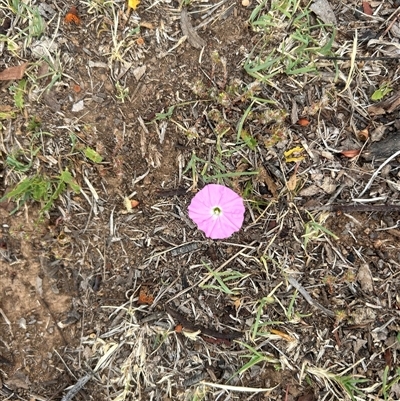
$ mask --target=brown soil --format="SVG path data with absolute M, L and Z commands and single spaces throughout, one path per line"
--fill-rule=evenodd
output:
M 322 400 L 328 392 L 321 377 L 300 375 L 306 364 L 338 373 L 355 364 L 347 373 L 369 379 L 368 386 L 380 382 L 385 366 L 395 367 L 400 345 L 395 341 L 399 329 L 399 212 L 332 212 L 322 225 L 340 238 L 318 234 L 304 250 L 304 224 L 310 221 L 309 211 L 326 204 L 334 192 L 326 188 L 332 178 L 334 187 L 344 186 L 338 200 L 350 200 L 356 183 L 364 187 L 377 166 L 335 155 L 328 163 L 321 154 L 317 117 L 310 117 L 310 127 L 292 127 L 291 138 L 281 147 L 259 151 L 263 164 L 273 164 L 285 149 L 306 142 L 317 159 L 310 158 L 298 169 L 300 186 L 320 188 L 317 193 L 294 196 L 274 177 L 281 198 L 277 202 L 266 182 L 257 184 L 261 199 L 271 202 L 271 211 L 263 215 L 265 207 L 246 215 L 245 228 L 224 242 L 206 239 L 187 217 L 187 206 L 196 189 L 191 171 L 181 174 L 194 152 L 201 157 L 210 157 L 216 140 L 203 113 L 209 111 L 207 99 L 197 99 L 192 86 L 201 81 L 208 90 L 220 91 L 236 80 L 248 85 L 253 80 L 243 72 L 242 61 L 258 39 L 246 23 L 254 7 L 229 2 L 217 22 L 197 31 L 207 45 L 202 52 L 187 41 L 171 50 L 181 36 L 178 5 L 171 1 L 149 8 L 145 1 L 139 8 L 143 46 L 132 38 L 123 59 L 131 64 L 126 73 L 121 72 L 127 65 L 111 55 L 113 22 L 108 14 L 79 4 L 80 25 L 66 24 L 62 19 L 68 8 L 48 2 L 61 22 L 55 42 L 57 49 L 51 56 L 60 58 L 63 69 L 62 79 L 38 99 L 30 92 L 22 115 L 3 124 L 3 149 L 29 148 L 33 136 L 26 127 L 32 116 L 41 122 L 43 149 L 38 170 L 54 177 L 67 167 L 85 194 L 66 190 L 42 222 L 39 215 L 40 206 L 32 201 L 10 216 L 15 203 L 2 202 L 0 212 L 2 225 L 0 271 L 0 384 L 3 398 L 60 400 L 80 378 L 93 374 L 73 400 L 115 400 L 125 388 L 128 372 L 132 379 L 127 400 L 201 399 L 200 381 L 273 390 L 253 395 L 251 400 Z M 285 322 L 267 327 L 280 331 L 257 350 L 284 364 L 281 371 L 277 362 L 261 362 L 240 377 L 234 373 L 248 361 L 246 348 L 234 341 L 234 333 L 243 332 L 240 342 L 254 346 L 251 336 L 258 301 L 272 293 L 277 299 L 262 310 L 263 322 Z M 232 258 L 226 267 L 250 275 L 240 285 L 240 298 L 198 286 L 206 278 L 205 260 L 215 270 Z M 343 312 L 344 319 L 328 316 L 297 293 L 293 315 L 284 314 L 293 299 L 294 290 L 285 280 L 292 274 L 319 304 L 336 313 Z M 392 172 L 372 186 L 371 197 L 387 193 L 394 204 L 398 199 L 398 188 L 386 181 L 398 181 L 398 164 L 392 163 Z M 344 101 L 333 110 L 327 107 L 325 121 L 333 129 L 355 123 Z M 312 85 L 280 93 L 263 86 L 262 93 L 290 107 L 292 98 L 308 90 L 308 96 L 317 96 Z M 128 17 L 118 2 L 119 25 L 116 40 L 122 43 L 124 36 L 134 27 L 135 11 Z M 80 147 L 71 151 L 71 136 L 100 154 L 104 161 L 98 164 L 82 157 Z M 7 154 L 3 152 L 3 193 L 14 187 L 16 177 L 5 164 Z M 154 119 L 157 113 L 166 112 L 171 105 L 184 103 L 165 127 Z M 239 103 L 229 109 L 226 119 L 233 128 L 248 105 Z M 13 105 L 8 82 L 1 83 L 2 106 Z M 198 330 L 231 333 L 224 339 L 192 334 Z M 116 80 L 130 91 L 123 103 L 117 97 Z M 129 195 L 140 204 L 128 214 L 123 201 Z M 389 125 L 400 117 L 395 114 L 370 120 Z M 226 59 L 227 71 L 213 62 L 213 52 Z M 46 36 L 51 38 L 56 28 L 56 20 L 47 20 Z M 240 171 L 244 161 L 232 155 L 233 171 Z M 156 300 L 140 305 L 140 290 Z M 218 399 L 218 389 L 208 389 L 204 399 Z M 6 51 L 0 70 L 13 61 L 12 53 Z M 232 185 L 244 193 L 245 180 L 232 180 Z M 231 392 L 231 399 L 250 399 L 250 394 Z M 23 58 L 33 64 L 32 46 L 25 51 Z M 179 323 L 183 324 L 192 336 L 174 331 Z M 134 69 L 145 66 L 145 73 L 137 80 Z M 347 145 L 347 131 L 342 130 L 340 145 Z M 201 16 L 191 15 L 193 26 L 202 22 Z M 37 80 L 44 89 L 49 83 L 48 77 Z M 77 112 L 72 108 L 83 99 L 83 109 Z M 192 138 L 181 127 L 199 134 Z M 100 361 L 110 351 L 110 360 Z M 285 170 L 287 180 L 294 171 Z M 341 113 L 342 122 L 332 115 Z M 378 397 L 379 388 L 370 392 Z

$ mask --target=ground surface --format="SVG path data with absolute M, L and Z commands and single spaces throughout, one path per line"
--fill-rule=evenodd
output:
M 179 2 L 143 2 L 128 14 L 125 2 L 87 1 L 76 5 L 80 24 L 64 21 L 71 4 L 28 1 L 31 10 L 39 8 L 45 27 L 39 36 L 29 36 L 29 22 L 6 1 L 1 1 L 0 20 L 2 39 L 0 70 L 28 61 L 23 107 L 16 107 L 15 80 L 1 80 L 2 192 L 6 195 L 22 178 L 39 173 L 54 179 L 67 168 L 81 189 L 75 193 L 69 186 L 42 216 L 40 202 L 27 201 L 15 214 L 10 214 L 18 205 L 15 199 L 1 202 L 0 279 L 0 397 L 28 400 L 148 400 L 284 400 L 385 399 L 399 399 L 400 275 L 399 157 L 394 157 L 379 171 L 381 164 L 399 149 L 395 137 L 399 130 L 398 32 L 386 29 L 396 18 L 396 2 L 370 2 L 375 16 L 362 15 L 359 1 L 331 1 L 338 29 L 333 50 L 342 60 L 322 59 L 319 74 L 276 75 L 271 81 L 258 83 L 242 69 L 245 61 L 259 44 L 263 33 L 253 31 L 248 21 L 258 2 L 248 5 L 232 1 L 191 3 L 186 27 Z M 247 210 L 243 229 L 225 241 L 207 240 L 188 217 L 187 206 L 198 189 L 208 182 L 223 182 L 245 197 Z M 370 109 L 372 92 L 390 82 L 392 100 L 380 109 Z M 238 145 L 238 123 L 250 109 L 244 126 L 256 142 L 255 146 Z M 304 158 L 289 162 L 283 152 L 301 146 Z M 263 51 L 272 52 L 282 38 L 272 34 Z M 368 57 L 353 63 L 351 57 L 355 31 L 358 37 L 357 57 Z M 9 155 L 29 167 L 23 171 L 10 165 Z M 85 156 L 85 148 L 102 157 L 101 163 Z M 275 103 L 251 103 L 252 95 Z M 192 37 L 180 42 L 185 28 Z M 217 273 L 232 271 L 232 280 Z M 170 107 L 176 105 L 172 115 L 162 116 Z M 392 385 L 384 390 L 385 373 Z M 192 26 L 205 25 L 194 35 Z M 229 288 L 221 288 L 221 276 Z

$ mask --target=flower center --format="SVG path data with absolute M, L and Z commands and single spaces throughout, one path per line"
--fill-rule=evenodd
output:
M 212 212 L 214 216 L 219 216 L 222 212 L 221 208 L 217 206 L 216 206 L 212 208 Z

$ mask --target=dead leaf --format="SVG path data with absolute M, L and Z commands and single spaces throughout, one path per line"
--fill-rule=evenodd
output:
M 134 76 L 138 82 L 145 73 L 146 69 L 146 65 L 144 65 L 136 68 L 132 71 Z
M 299 194 L 300 196 L 305 197 L 309 197 L 314 196 L 320 193 L 320 189 L 317 185 L 313 184 L 303 189 L 299 192 Z
M 373 15 L 373 11 L 370 5 L 367 1 L 363 1 L 362 4 L 364 14 L 371 16 Z
M 238 298 L 233 299 L 233 303 L 236 310 L 238 310 L 240 307 L 242 303 L 242 302 L 241 298 L 237 297 Z
M 337 22 L 336 17 L 332 9 L 328 0 L 316 0 L 310 7 L 311 11 L 313 11 L 317 16 L 320 20 L 327 24 L 332 24 L 337 25 Z
M 381 115 L 387 113 L 391 113 L 395 111 L 396 111 L 396 109 L 400 107 L 400 91 L 390 97 L 384 100 L 374 104 L 368 107 L 368 112 L 372 115 Z
M 26 62 L 18 66 L 16 66 L 10 67 L 0 72 L 0 80 L 9 80 L 22 79 L 26 69 L 28 65 L 28 62 Z
M 76 6 L 71 6 L 69 10 L 64 19 L 65 22 L 69 24 L 72 24 L 79 25 L 81 22 L 80 18 L 79 18 Z
M 191 23 L 186 9 L 182 9 L 180 23 L 183 34 L 187 37 L 187 39 L 191 46 L 198 49 L 202 49 L 206 44 L 206 43 L 196 32 Z
M 365 263 L 360 266 L 360 267 L 356 277 L 358 282 L 360 283 L 362 290 L 370 294 L 373 290 L 373 279 L 369 266 Z
M 304 150 L 304 148 L 297 146 L 285 152 L 284 153 L 286 163 L 293 162 L 299 162 L 305 159 L 305 157 L 303 156 L 301 156 L 301 154 Z
M 332 177 L 326 176 L 326 178 L 325 176 L 321 185 L 320 183 L 320 188 L 323 189 L 324 192 L 328 194 L 331 194 L 336 191 L 337 185 L 335 181 Z
M 201 334 L 201 330 L 193 331 L 183 328 L 182 332 L 181 333 L 187 338 L 193 341 L 197 341 L 198 340 L 198 336 Z
M 386 349 L 384 353 L 384 359 L 386 364 L 390 369 L 392 366 L 392 353 L 390 349 Z
M 260 181 L 261 182 L 265 183 L 268 189 L 271 193 L 273 198 L 276 199 L 278 198 L 278 190 L 277 186 L 272 178 L 265 168 L 261 168 L 258 176 Z
M 139 201 L 132 199 L 131 201 L 130 199 L 131 207 L 134 208 L 135 208 L 139 205 Z
M 375 142 L 380 141 L 383 137 L 387 129 L 387 126 L 383 125 L 381 125 L 377 127 L 372 131 L 370 136 L 371 142 Z
M 298 401 L 315 401 L 318 399 L 314 396 L 316 395 L 312 392 L 310 392 L 300 396 L 297 400 Z
M 154 29 L 154 25 L 150 22 L 142 21 L 139 25 L 144 28 L 152 30 Z
M 311 123 L 310 122 L 308 119 L 304 118 L 300 118 L 297 122 L 298 125 L 303 126 L 307 126 Z
M 297 184 L 297 180 L 296 171 L 289 179 L 287 182 L 287 186 L 288 190 L 292 192 L 293 191 L 295 190 Z
M 362 348 L 368 343 L 368 341 L 364 339 L 356 339 L 354 343 L 354 353 L 357 354 L 361 349 Z
M 352 158 L 358 155 L 359 155 L 359 154 L 361 150 L 360 149 L 357 149 L 353 150 L 345 150 L 341 152 L 345 157 Z
M 140 4 L 140 0 L 128 0 L 128 7 L 134 10 L 136 10 L 139 4 Z
M 0 112 L 10 112 L 12 109 L 13 108 L 9 105 L 0 105 Z
M 149 289 L 146 287 L 141 287 L 140 291 L 139 292 L 138 304 L 141 305 L 145 304 L 150 305 L 154 302 L 154 297 L 148 293 Z
M 291 336 L 281 331 L 274 329 L 270 329 L 270 331 L 271 333 L 279 336 L 289 342 L 292 342 L 296 340 Z

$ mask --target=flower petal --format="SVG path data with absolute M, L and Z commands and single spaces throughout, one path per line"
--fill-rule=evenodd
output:
M 204 231 L 206 236 L 215 239 L 222 239 L 227 238 L 240 229 L 244 220 L 245 209 L 242 198 L 232 190 L 224 186 L 216 184 L 208 184 L 196 194 L 188 208 L 189 216 L 197 225 L 200 230 Z M 221 214 L 217 216 L 213 214 L 212 208 L 217 207 L 221 209 Z
M 209 196 L 210 201 L 212 201 L 214 205 L 220 205 L 222 199 L 224 198 L 225 194 L 225 190 L 228 189 L 230 192 L 229 188 L 224 187 L 224 186 L 216 184 L 210 184 L 206 186 Z

